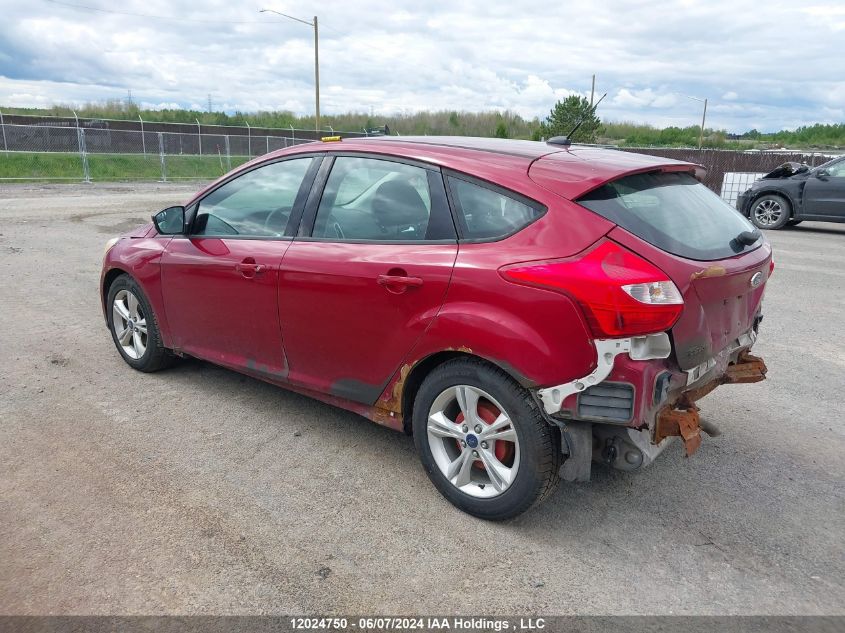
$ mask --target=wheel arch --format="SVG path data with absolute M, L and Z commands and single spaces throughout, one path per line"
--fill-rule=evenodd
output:
M 785 199 L 789 204 L 790 218 L 794 218 L 798 207 L 797 202 L 792 194 L 782 189 L 771 187 L 756 191 L 748 204 L 747 209 L 746 217 L 750 218 L 755 203 L 762 197 L 768 195 L 778 196 Z
M 172 348 L 171 334 L 166 317 L 157 271 L 153 271 L 148 275 L 136 274 L 124 264 L 113 264 L 108 269 L 103 271 L 101 278 L 100 295 L 104 318 L 108 326 L 108 295 L 110 287 L 119 276 L 126 275 L 139 287 L 146 297 L 155 316 L 161 339 L 165 347 Z
M 101 303 L 105 320 L 108 324 L 107 302 L 109 289 L 116 279 L 122 275 L 129 275 L 131 278 L 131 273 L 119 267 L 115 266 L 104 272 L 101 283 L 100 293 Z
M 411 366 L 403 381 L 400 377 L 399 383 L 401 390 L 401 411 L 404 433 L 412 435 L 412 422 L 414 402 L 421 386 L 427 376 L 438 367 L 449 361 L 460 358 L 464 358 L 481 362 L 502 371 L 523 387 L 533 384 L 524 377 L 519 375 L 513 368 L 496 361 L 462 349 L 449 349 L 435 352 L 419 360 Z

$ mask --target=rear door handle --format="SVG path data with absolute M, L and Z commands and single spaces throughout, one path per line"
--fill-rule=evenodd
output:
M 383 274 L 378 276 L 377 281 L 378 284 L 386 287 L 420 287 L 423 283 L 423 279 L 416 277 L 394 275 L 387 275 Z

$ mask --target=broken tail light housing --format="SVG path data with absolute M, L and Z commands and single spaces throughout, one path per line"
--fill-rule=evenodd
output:
M 665 273 L 647 261 L 612 241 L 604 240 L 585 254 L 572 258 L 515 264 L 501 268 L 499 273 L 510 282 L 552 290 L 571 296 L 582 308 L 593 335 L 597 338 L 615 338 L 644 335 L 668 330 L 678 319 L 683 309 L 683 299 L 679 290 Z

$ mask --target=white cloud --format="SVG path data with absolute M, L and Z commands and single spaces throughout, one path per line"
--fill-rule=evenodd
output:
M 610 101 L 615 107 L 639 109 L 644 108 L 670 108 L 678 105 L 678 95 L 672 92 L 668 92 L 666 88 L 656 89 L 648 88 L 640 90 L 634 90 L 626 88 L 620 88 Z
M 700 105 L 685 96 L 709 97 L 708 124 L 733 130 L 770 129 L 811 123 L 840 121 L 845 95 L 845 58 L 832 52 L 841 48 L 842 7 L 769 0 L 764 8 L 754 0 L 685 1 L 670 12 L 658 3 L 579 0 L 553 4 L 532 0 L 515 4 L 504 0 L 430 1 L 384 0 L 277 2 L 272 7 L 307 20 L 320 15 L 321 105 L 324 112 L 369 111 L 380 113 L 439 108 L 461 110 L 509 109 L 530 117 L 547 115 L 555 101 L 571 94 L 589 95 L 591 75 L 597 74 L 597 96 L 608 93 L 598 112 L 602 118 L 688 126 L 700 119 Z M 150 104 L 205 104 L 210 92 L 214 103 L 234 110 L 288 108 L 301 113 L 313 112 L 313 34 L 308 26 L 258 11 L 259 4 L 210 0 L 199 4 L 185 0 L 125 0 L 119 5 L 93 0 L 78 4 L 166 19 L 75 9 L 52 3 L 24 3 L 0 0 L 0 105 L 32 105 L 123 98 L 130 88 L 138 101 Z M 790 24 L 788 44 L 783 41 L 784 24 Z
M 650 105 L 655 108 L 670 108 L 678 104 L 678 96 L 672 93 L 668 94 L 662 94 L 655 97 L 652 101 Z

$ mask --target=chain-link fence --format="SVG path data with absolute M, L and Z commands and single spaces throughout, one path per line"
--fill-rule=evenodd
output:
M 176 124 L 146 122 L 89 120 L 39 117 L 3 116 L 0 111 L 0 139 L 2 146 L 0 157 L 0 181 L 82 181 L 210 179 L 222 175 L 233 168 L 258 156 L 290 146 L 313 141 L 334 131 L 262 128 Z M 374 133 L 363 129 L 359 132 L 335 132 L 346 137 L 370 136 Z
M 292 128 L 263 128 L 158 122 L 96 119 L 79 119 L 75 117 L 36 117 L 21 115 L 4 115 L 0 110 L 0 128 L 3 152 L 0 156 L 0 181 L 81 181 L 212 179 L 255 157 L 283 148 L 315 140 L 325 135 L 339 134 L 345 137 L 360 137 L 384 133 L 380 130 L 351 132 L 303 130 Z M 815 167 L 833 157 L 829 154 L 780 151 L 750 151 L 674 148 L 626 148 L 622 150 L 671 158 L 703 165 L 708 170 L 703 183 L 731 204 L 756 179 L 787 161 L 803 162 Z
M 766 174 L 764 172 L 726 172 L 723 177 L 722 184 L 719 193 L 723 200 L 732 206 L 735 206 L 738 197 L 742 193 L 749 189 L 754 182 Z

